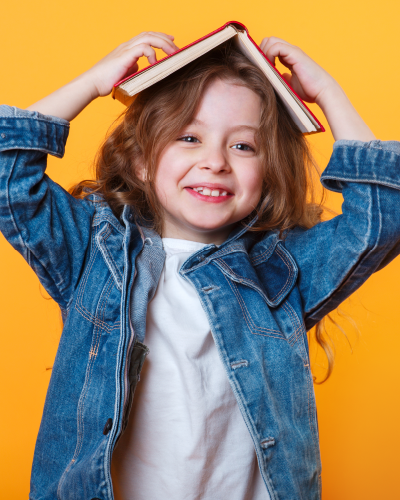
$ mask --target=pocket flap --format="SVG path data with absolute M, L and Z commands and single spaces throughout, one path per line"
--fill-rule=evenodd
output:
M 297 265 L 293 258 L 286 248 L 279 242 L 278 242 L 273 252 L 265 261 L 257 262 L 257 264 L 253 264 L 258 277 L 264 288 L 269 300 L 271 306 L 278 306 L 288 294 L 293 287 L 297 279 L 298 273 Z
M 242 252 L 235 252 L 214 260 L 213 261 L 227 277 L 236 282 L 250 287 L 259 292 L 270 307 L 275 307 L 279 305 L 288 294 L 293 287 L 297 279 L 298 273 L 298 268 L 293 258 L 279 241 L 272 252 L 269 252 L 262 261 L 258 258 L 251 262 L 248 255 Z

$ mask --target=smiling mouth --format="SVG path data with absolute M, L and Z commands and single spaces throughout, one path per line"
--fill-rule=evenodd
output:
M 217 197 L 224 196 L 226 197 L 230 195 L 230 193 L 224 190 L 220 189 L 212 189 L 205 187 L 197 187 L 193 188 L 188 188 L 195 191 L 204 196 L 208 196 Z
M 226 202 L 232 199 L 234 195 L 225 190 L 221 189 L 211 189 L 206 187 L 202 187 L 186 187 L 185 190 L 192 196 L 198 200 L 203 202 L 214 203 L 218 204 L 221 203 Z

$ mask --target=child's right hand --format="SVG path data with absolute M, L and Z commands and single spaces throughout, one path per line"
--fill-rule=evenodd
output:
M 111 91 L 115 83 L 134 73 L 138 70 L 138 66 L 137 62 L 140 57 L 145 56 L 151 65 L 157 61 L 155 51 L 153 47 L 162 49 L 168 56 L 179 49 L 173 42 L 174 37 L 160 32 L 154 32 L 150 31 L 141 33 L 130 40 L 120 45 L 96 64 L 83 75 L 91 82 L 94 87 L 94 93 L 95 97 L 108 95 Z
M 120 45 L 91 68 L 63 87 L 27 108 L 28 110 L 37 111 L 43 114 L 55 116 L 70 121 L 78 115 L 91 101 L 100 96 L 108 95 L 111 91 L 114 84 L 138 70 L 137 60 L 144 55 L 151 64 L 156 62 L 156 55 L 153 47 L 162 49 L 168 56 L 179 49 L 173 42 L 174 36 L 152 31 L 142 33 Z

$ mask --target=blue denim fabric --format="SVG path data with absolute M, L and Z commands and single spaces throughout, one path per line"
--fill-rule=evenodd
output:
M 159 236 L 149 228 L 138 225 L 131 208 L 126 206 L 119 221 L 106 203 L 95 197 L 81 201 L 75 199 L 44 174 L 47 154 L 62 157 L 70 125 L 64 120 L 4 106 L 0 109 L 0 229 L 15 249 L 22 254 L 61 309 L 64 327 L 52 373 L 34 456 L 30 500 L 113 500 L 110 467 L 112 451 L 126 424 L 135 387 L 148 350 L 144 344 L 147 305 L 155 291 L 164 261 L 164 254 Z M 262 476 L 272 500 L 315 500 L 320 498 L 320 460 L 316 411 L 306 331 L 359 287 L 370 275 L 390 262 L 400 251 L 400 144 L 395 142 L 338 141 L 321 179 L 326 188 L 344 193 L 343 214 L 307 230 L 297 228 L 280 237 L 277 231 L 259 235 L 238 227 L 222 246 L 208 245 L 188 258 L 180 270 L 181 275 L 193 284 L 208 318 L 220 357 L 255 447 Z M 110 417 L 113 424 L 108 432 L 103 428 Z

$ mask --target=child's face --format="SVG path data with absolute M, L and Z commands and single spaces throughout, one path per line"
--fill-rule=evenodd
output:
M 204 95 L 198 112 L 193 122 L 183 130 L 180 136 L 166 147 L 161 156 L 157 169 L 155 182 L 157 195 L 165 213 L 162 236 L 210 243 L 221 244 L 227 237 L 236 223 L 251 213 L 260 200 L 262 185 L 262 169 L 260 159 L 256 151 L 255 135 L 260 122 L 261 102 L 260 97 L 248 88 L 217 80 L 209 86 Z

